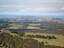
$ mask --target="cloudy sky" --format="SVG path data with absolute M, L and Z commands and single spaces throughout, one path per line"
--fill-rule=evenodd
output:
M 58 16 L 64 16 L 64 0 L 0 0 L 0 15 L 36 15 L 49 16 L 55 16 L 53 15 Z

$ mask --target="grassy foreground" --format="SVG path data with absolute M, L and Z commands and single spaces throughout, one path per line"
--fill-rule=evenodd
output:
M 29 35 L 40 35 L 49 36 L 47 35 L 52 36 L 54 36 L 58 39 L 50 39 L 38 38 L 32 38 L 39 41 L 39 42 L 43 42 L 41 41 L 45 42 L 45 45 L 53 45 L 60 46 L 64 47 L 64 35 L 59 35 L 51 34 L 39 33 L 26 33 L 24 34 L 26 35 L 22 37 L 24 39 L 29 38 L 31 37 L 26 37 L 25 36 Z M 14 35 L 19 36 L 19 35 L 15 33 L 11 33 L 9 34 Z M 47 43 L 46 44 L 46 42 L 47 42 Z
M 38 38 L 34 38 L 34 39 L 39 41 L 40 42 L 44 41 L 46 45 L 47 44 L 50 45 L 63 46 L 64 48 L 64 35 L 59 35 L 51 34 L 39 33 L 27 33 L 24 35 L 40 35 L 49 36 L 47 35 L 52 36 L 54 35 L 57 39 L 46 39 Z M 24 38 L 26 38 L 25 36 Z M 46 42 L 47 42 L 47 43 L 46 44 Z

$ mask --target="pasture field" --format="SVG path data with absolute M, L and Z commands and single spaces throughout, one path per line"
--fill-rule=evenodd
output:
M 42 24 L 28 24 L 34 26 L 38 26 Z
M 18 29 L 23 27 L 23 25 L 15 24 L 9 24 L 8 30 L 9 29 Z
M 47 35 L 52 36 L 54 36 L 58 39 L 48 39 L 38 38 L 34 38 L 34 39 L 39 41 L 40 42 L 44 41 L 45 43 L 45 45 L 53 45 L 60 46 L 64 46 L 64 35 L 59 35 L 51 34 L 39 33 L 27 33 L 24 35 L 40 35 L 49 36 Z M 24 38 L 26 38 L 25 36 Z M 46 42 L 47 42 L 47 43 L 46 44 Z
M 0 26 L 4 25 L 0 23 Z
M 38 27 L 28 26 L 27 29 L 40 29 L 40 27 Z
M 23 25 L 13 24 L 9 24 L 9 26 L 14 27 L 23 27 Z

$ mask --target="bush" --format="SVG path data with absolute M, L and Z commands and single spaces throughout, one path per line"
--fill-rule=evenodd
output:
M 22 35 L 23 37 L 25 33 L 23 32 L 18 32 L 18 35 L 22 37 Z
M 58 39 L 54 36 L 49 36 L 37 35 L 27 35 L 27 37 L 34 37 L 39 38 L 50 39 Z

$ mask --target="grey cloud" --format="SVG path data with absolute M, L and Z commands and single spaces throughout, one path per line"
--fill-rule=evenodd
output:
M 40 8 L 38 7 L 42 8 L 47 7 L 45 8 L 49 7 L 47 8 L 53 8 L 51 9 L 55 8 L 59 10 L 60 12 L 60 8 L 63 7 L 64 7 L 64 0 L 0 0 L 0 12 L 7 12 L 5 11 L 12 12 L 17 12 L 21 10 L 27 9 L 28 8 L 32 8 L 30 9 L 35 8 Z

